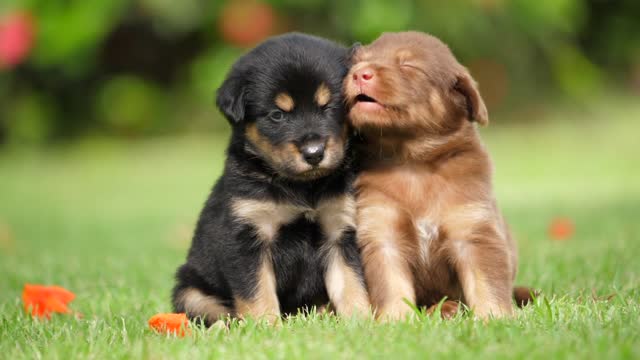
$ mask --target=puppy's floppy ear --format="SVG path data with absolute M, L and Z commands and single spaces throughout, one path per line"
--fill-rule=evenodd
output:
M 469 118 L 469 120 L 478 122 L 479 124 L 484 126 L 488 124 L 489 120 L 488 115 L 488 111 L 484 102 L 480 95 L 477 85 L 475 81 L 467 71 L 457 76 L 457 81 L 454 87 L 454 89 L 463 95 L 465 99 Z
M 245 115 L 245 82 L 241 77 L 232 75 L 228 77 L 217 91 L 217 95 L 216 102 L 217 106 L 231 124 L 236 124 L 243 120 Z

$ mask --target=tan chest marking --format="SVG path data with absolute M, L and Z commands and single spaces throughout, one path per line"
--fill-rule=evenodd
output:
M 232 203 L 232 211 L 235 217 L 255 228 L 260 241 L 269 243 L 273 241 L 281 227 L 292 222 L 302 215 L 310 221 L 317 222 L 321 227 L 330 244 L 336 242 L 347 228 L 355 226 L 355 202 L 352 196 L 344 195 L 323 200 L 314 208 L 270 201 L 247 199 L 235 199 Z
M 288 224 L 304 213 L 305 208 L 288 204 L 282 204 L 270 201 L 255 200 L 249 199 L 234 199 L 232 203 L 232 211 L 235 217 L 245 223 L 253 226 L 256 230 L 257 236 L 261 242 L 271 243 L 274 239 L 281 226 Z
M 354 198 L 350 195 L 345 195 L 332 198 L 326 199 L 319 203 L 316 212 L 318 221 L 327 239 L 329 244 L 333 244 L 340 239 L 345 230 L 350 227 L 355 228 L 355 218 L 356 208 Z
M 420 218 L 415 224 L 416 229 L 416 233 L 418 236 L 418 245 L 420 258 L 425 264 L 429 264 L 430 258 L 431 248 L 433 243 L 439 236 L 438 224 L 434 222 L 428 218 Z
M 359 180 L 359 184 L 365 188 L 370 187 L 379 191 L 397 204 L 397 206 L 417 216 L 434 210 L 428 210 L 434 208 L 434 200 L 438 199 L 441 191 L 446 187 L 441 178 L 426 167 L 422 165 L 417 165 L 410 164 L 406 165 L 399 165 L 391 171 L 384 169 L 380 171 L 374 171 L 362 176 Z

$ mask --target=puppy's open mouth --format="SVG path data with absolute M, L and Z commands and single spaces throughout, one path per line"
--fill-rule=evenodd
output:
M 356 111 L 372 112 L 376 113 L 385 109 L 385 106 L 376 99 L 366 94 L 362 93 L 357 95 L 354 99 L 353 108 L 358 110 Z
M 375 99 L 365 94 L 360 94 L 355 97 L 355 101 L 356 103 L 363 102 L 373 103 L 377 103 L 379 102 Z

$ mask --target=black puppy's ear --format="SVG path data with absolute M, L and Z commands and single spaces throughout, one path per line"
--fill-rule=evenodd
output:
M 488 124 L 489 120 L 488 115 L 488 111 L 484 102 L 479 92 L 477 85 L 475 81 L 467 71 L 462 74 L 458 75 L 456 84 L 455 84 L 454 89 L 463 95 L 465 99 L 468 115 L 470 121 L 475 121 L 484 126 Z
M 354 42 L 349 49 L 348 54 L 348 59 L 351 59 L 355 54 L 358 49 L 362 47 L 362 44 L 359 42 Z
M 231 124 L 236 124 L 242 121 L 245 115 L 245 86 L 244 82 L 240 77 L 230 76 L 223 83 L 217 91 L 217 95 L 216 102 L 217 106 Z

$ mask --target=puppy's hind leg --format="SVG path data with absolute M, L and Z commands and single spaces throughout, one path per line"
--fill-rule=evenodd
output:
M 206 326 L 211 326 L 217 321 L 231 316 L 233 312 L 230 307 L 224 305 L 221 299 L 213 295 L 205 295 L 200 289 L 189 287 L 179 291 L 174 298 L 174 306 L 176 312 L 185 312 L 190 319 L 202 319 Z
M 178 272 L 178 284 L 175 288 L 173 294 L 173 301 L 174 311 L 180 313 L 186 313 L 189 318 L 196 321 L 203 320 L 206 326 L 211 326 L 217 321 L 234 315 L 233 309 L 229 306 L 225 305 L 225 301 L 218 296 L 205 293 L 205 290 L 197 286 L 204 280 L 195 278 L 199 278 L 195 271 L 189 268 L 188 265 L 184 265 Z

